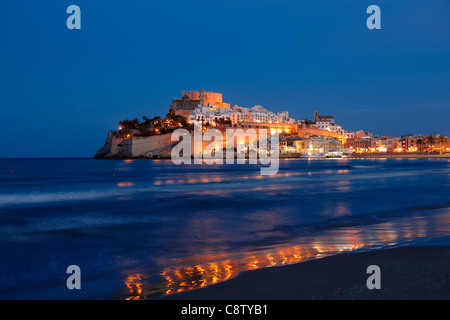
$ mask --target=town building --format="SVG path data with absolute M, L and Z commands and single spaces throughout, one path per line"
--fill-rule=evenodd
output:
M 187 120 L 192 121 L 194 120 L 212 123 L 216 119 L 222 118 L 223 119 L 229 119 L 232 124 L 249 123 L 274 124 L 286 124 L 291 125 L 295 124 L 295 119 L 289 116 L 287 111 L 278 112 L 277 114 L 266 109 L 259 105 L 248 108 L 236 105 L 231 108 L 216 105 L 209 103 L 207 106 L 199 105 L 188 113 Z
M 314 111 L 312 125 L 321 130 L 326 130 L 332 132 L 338 133 L 343 135 L 346 131 L 340 125 L 335 123 L 335 119 L 334 116 L 327 115 L 323 116 L 319 115 L 318 110 Z
M 307 157 L 322 156 L 326 156 L 332 154 L 342 154 L 344 151 L 344 147 L 339 139 L 331 137 L 323 136 L 312 136 L 304 140 L 303 156 Z

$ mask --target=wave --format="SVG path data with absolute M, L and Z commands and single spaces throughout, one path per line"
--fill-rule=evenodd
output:
M 219 190 L 233 192 L 242 192 L 243 187 L 246 191 L 266 189 L 270 190 L 271 186 L 289 185 L 292 186 L 307 185 L 312 186 L 330 181 L 388 178 L 404 176 L 419 175 L 441 172 L 443 170 L 423 170 L 368 173 L 354 173 L 350 175 L 345 173 L 315 171 L 317 172 L 294 172 L 282 173 L 272 176 L 249 175 L 245 176 L 225 176 L 192 180 L 186 179 L 175 180 L 173 179 L 157 179 L 149 185 L 142 187 L 135 187 L 135 184 L 131 182 L 122 182 L 117 184 L 117 187 L 111 188 L 69 191 L 53 192 L 39 192 L 4 194 L 0 194 L 0 207 L 19 205 L 28 205 L 70 201 L 86 201 L 106 198 L 123 197 L 131 196 L 141 193 L 152 192 L 170 194 L 185 194 L 200 193 Z M 322 176 L 326 174 L 326 179 Z
M 381 165 L 376 165 L 370 164 L 372 165 L 353 165 L 349 166 L 352 168 L 359 169 L 375 169 L 384 167 Z
M 98 190 L 93 190 L 58 192 L 39 192 L 27 193 L 5 194 L 0 195 L 0 206 L 16 205 L 35 204 L 66 201 L 72 201 L 93 200 L 103 198 L 115 197 L 131 195 L 137 191 L 142 192 L 145 190 L 134 190 L 114 189 Z

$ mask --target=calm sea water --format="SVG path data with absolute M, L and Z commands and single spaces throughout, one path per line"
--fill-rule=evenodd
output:
M 231 278 L 241 271 L 298 262 L 347 251 L 379 248 L 413 243 L 418 240 L 450 234 L 450 161 L 421 159 L 301 160 L 281 161 L 279 173 L 274 176 L 261 176 L 259 165 L 174 165 L 169 161 L 106 161 L 87 159 L 0 159 L 0 299 L 137 299 L 150 298 L 209 285 Z M 81 270 L 81 290 L 66 289 L 67 269 L 68 265 L 78 265 Z

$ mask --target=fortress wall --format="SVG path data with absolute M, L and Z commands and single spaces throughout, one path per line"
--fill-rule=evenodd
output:
M 182 97 L 186 96 L 191 100 L 199 100 L 199 91 L 182 91 Z
M 205 102 L 206 106 L 208 103 L 214 104 L 218 103 L 222 103 L 222 93 L 209 92 L 205 92 Z
M 124 144 L 124 151 L 125 155 L 129 157 L 133 157 L 146 156 L 148 152 L 163 148 L 172 143 L 171 138 L 171 134 L 165 134 L 161 135 L 146 137 L 134 137 L 131 139 L 125 140 L 127 144 Z
M 205 106 L 209 103 L 214 104 L 223 102 L 223 95 L 222 93 L 210 92 L 205 92 Z M 191 100 L 198 100 L 200 99 L 200 95 L 199 91 L 182 91 L 182 97 L 186 96 Z
M 176 110 L 175 113 L 176 115 L 180 115 L 185 117 L 189 117 L 188 116 L 191 112 L 193 110 Z
M 176 141 L 172 141 L 171 138 L 172 134 L 164 134 L 155 136 L 145 137 L 134 136 L 130 139 L 113 138 L 111 142 L 111 155 L 122 155 L 128 158 L 134 158 L 142 156 L 146 157 L 149 152 L 158 152 L 158 150 L 169 146 L 176 143 Z M 239 135 L 231 137 L 236 140 L 234 145 L 241 144 L 246 142 L 252 144 L 255 140 L 260 138 L 258 129 L 264 125 L 269 126 L 268 133 L 270 133 L 270 129 L 290 129 L 294 134 L 296 128 L 298 136 L 304 138 L 308 138 L 313 135 L 332 137 L 342 139 L 342 136 L 338 133 L 318 129 L 313 127 L 301 126 L 285 124 L 254 124 L 252 123 L 242 127 L 244 134 L 248 133 L 247 129 L 253 129 L 257 132 L 255 136 L 247 137 Z M 207 146 L 208 146 L 218 149 L 226 148 L 226 133 L 225 128 L 219 131 L 221 131 L 223 138 L 213 142 L 207 141 L 203 141 L 202 146 L 202 150 Z M 194 152 L 194 141 L 193 136 L 191 136 L 192 152 Z M 231 129 L 239 129 L 234 127 Z
M 111 148 L 110 153 L 111 155 L 116 154 L 122 153 L 123 147 L 119 147 L 119 143 L 120 144 L 124 145 L 123 144 L 124 139 L 122 138 L 117 138 L 113 137 L 111 143 Z
M 343 137 L 340 133 L 332 132 L 331 132 L 327 130 L 322 130 L 314 127 L 302 125 L 298 127 L 297 132 L 298 136 L 304 138 L 308 138 L 313 135 L 324 136 L 336 138 L 341 139 L 343 139 Z

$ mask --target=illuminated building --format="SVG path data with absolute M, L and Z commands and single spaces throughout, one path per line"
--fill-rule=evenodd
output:
M 197 91 L 182 91 L 182 99 L 173 99 L 172 104 L 169 108 L 169 110 L 174 112 L 175 114 L 180 115 L 187 117 L 192 111 L 200 106 L 205 106 L 212 105 L 216 106 L 220 108 L 230 108 L 230 104 L 222 102 L 222 94 L 214 92 L 207 92 L 203 90 Z
M 303 151 L 303 156 L 322 156 L 326 155 L 330 153 L 343 153 L 344 147 L 339 139 L 331 137 L 321 136 L 312 136 L 309 138 L 305 139 L 304 143 L 305 147 Z
M 257 105 L 251 108 L 247 108 L 235 105 L 232 109 L 218 106 L 213 104 L 206 106 L 200 105 L 193 109 L 187 117 L 188 121 L 192 121 L 194 120 L 212 123 L 212 121 L 221 118 L 230 120 L 232 124 L 252 123 L 271 124 L 284 124 L 291 125 L 295 124 L 295 119 L 289 116 L 287 111 L 278 112 L 277 114 L 266 109 L 259 105 Z

